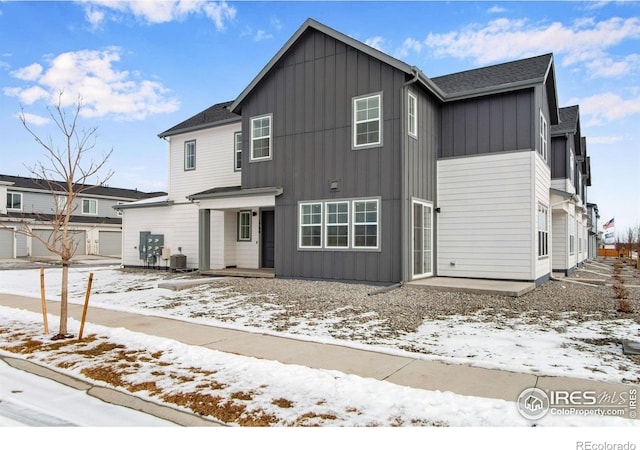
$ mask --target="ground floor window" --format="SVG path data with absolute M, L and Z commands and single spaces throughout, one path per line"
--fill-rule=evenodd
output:
M 251 223 L 252 211 L 240 211 L 238 214 L 238 241 L 251 241 Z
M 548 240 L 549 236 L 548 227 L 548 208 L 542 205 L 538 205 L 538 256 L 543 257 L 548 256 Z
M 299 203 L 299 249 L 359 249 L 379 249 L 380 213 L 380 204 L 378 199 L 349 199 L 351 200 L 303 202 Z
M 570 216 L 568 227 L 569 229 L 569 253 L 574 255 L 575 251 L 575 231 L 576 225 L 575 218 L 574 216 Z

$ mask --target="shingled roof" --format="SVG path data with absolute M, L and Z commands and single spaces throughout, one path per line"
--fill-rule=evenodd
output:
M 164 192 L 153 192 L 149 193 L 131 189 L 118 188 L 103 186 L 81 185 L 91 187 L 84 193 L 93 196 L 100 196 L 136 200 L 154 197 L 165 194 Z M 18 188 L 42 190 L 48 190 L 48 186 L 46 181 L 40 179 L 0 174 L 0 182 L 11 183 L 9 189 L 14 188 Z M 61 181 L 53 181 L 54 184 L 64 185 L 65 183 Z
M 210 127 L 241 120 L 241 116 L 231 112 L 228 108 L 233 102 L 230 101 L 216 104 L 202 111 L 158 135 L 161 138 L 190 131 L 194 131 Z
M 576 105 L 572 106 L 559 108 L 559 115 L 560 121 L 558 124 L 551 127 L 551 131 L 552 135 L 561 135 L 567 133 L 576 133 L 578 129 L 579 111 L 579 107 Z
M 519 60 L 437 77 L 431 79 L 448 97 L 476 93 L 483 90 L 504 86 L 508 87 L 518 84 L 538 82 L 544 81 L 549 69 L 552 59 L 552 53 Z

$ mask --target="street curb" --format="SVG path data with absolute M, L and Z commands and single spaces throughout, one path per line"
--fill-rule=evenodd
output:
M 224 423 L 208 419 L 167 406 L 158 404 L 114 389 L 95 385 L 66 374 L 61 373 L 45 366 L 23 359 L 0 355 L 0 359 L 12 367 L 39 376 L 47 378 L 72 388 L 85 391 L 89 395 L 104 402 L 142 412 L 185 427 L 226 427 Z

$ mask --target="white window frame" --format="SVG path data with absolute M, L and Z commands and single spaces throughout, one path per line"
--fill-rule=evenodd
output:
M 67 206 L 68 200 L 68 196 L 66 195 L 55 195 L 55 201 L 56 213 L 60 213 L 64 212 Z
M 259 161 L 268 160 L 272 159 L 273 151 L 273 141 L 272 137 L 273 133 L 273 125 L 272 114 L 263 115 L 250 118 L 250 161 Z M 268 155 L 256 157 L 254 154 L 255 148 L 255 141 L 263 139 L 268 139 Z M 268 134 L 257 137 L 254 136 L 254 124 L 257 122 L 266 119 L 268 120 L 269 128 Z
M 184 171 L 196 170 L 196 141 L 194 140 L 184 141 Z
M 238 212 L 237 225 L 237 241 L 242 242 L 251 241 L 251 237 L 252 219 L 253 212 L 250 210 L 242 210 Z M 243 223 L 243 217 L 249 218 L 248 219 L 247 223 Z
M 352 98 L 352 104 L 352 145 L 353 149 L 362 149 L 366 148 L 379 147 L 383 145 L 383 98 L 382 93 L 378 93 L 374 94 L 369 94 Z M 378 140 L 374 142 L 369 142 L 358 144 L 357 135 L 358 124 L 371 123 L 374 122 L 378 122 Z M 365 103 L 374 98 L 378 98 L 378 116 L 375 118 L 358 119 L 358 104 L 364 102 Z M 367 111 L 372 108 L 365 107 Z
M 6 207 L 7 210 L 14 211 L 22 211 L 23 209 L 23 197 L 22 193 L 18 192 L 7 192 Z M 19 206 L 18 208 L 14 207 L 15 203 L 16 203 L 14 200 L 15 196 L 19 198 Z M 11 202 L 9 199 L 11 196 Z
M 417 139 L 418 135 L 418 106 L 418 99 L 416 95 L 409 91 L 408 94 L 408 135 L 412 137 Z
M 549 257 L 549 208 L 545 205 L 538 203 L 537 213 L 538 225 L 537 224 L 538 247 L 537 254 L 538 252 L 538 258 L 540 259 Z M 544 216 L 542 222 L 540 216 L 541 214 Z
M 242 132 L 234 132 L 234 171 L 236 172 L 241 171 L 242 167 Z
M 570 169 L 569 173 L 570 177 L 570 181 L 573 186 L 575 182 L 575 159 L 574 155 L 573 150 L 570 150 L 569 161 Z
M 350 205 L 350 201 L 328 201 L 324 203 L 325 211 L 324 237 L 325 247 L 328 249 L 348 249 L 350 241 L 350 221 L 349 217 Z M 346 227 L 347 233 L 346 245 L 330 245 L 329 234 L 329 227 Z M 347 205 L 346 216 L 346 222 L 331 222 L 330 215 L 330 205 Z M 336 215 L 346 214 L 345 213 L 337 212 Z
M 319 249 L 323 248 L 323 233 L 324 223 L 323 216 L 324 206 L 324 202 L 319 201 L 315 202 L 303 202 L 299 204 L 299 248 L 304 249 Z M 319 245 L 303 245 L 303 230 L 306 228 L 314 228 L 319 226 L 320 230 L 320 241 Z M 304 212 L 305 207 L 310 207 L 316 206 L 320 205 L 320 213 L 319 211 L 320 223 L 310 223 L 306 224 L 303 222 Z M 311 215 L 315 215 L 313 211 Z
M 82 201 L 82 207 L 81 211 L 83 215 L 98 215 L 98 199 L 84 198 L 80 200 Z M 91 212 L 91 207 L 89 206 L 89 210 L 88 213 L 85 209 L 85 203 L 86 201 L 88 205 L 96 205 L 95 206 L 95 212 Z
M 540 139 L 538 152 L 546 162 L 548 157 L 548 126 L 546 118 L 544 115 L 542 110 L 540 110 Z
M 380 203 L 379 199 L 360 199 L 352 201 L 352 224 L 351 228 L 352 240 L 352 249 L 366 249 L 375 250 L 380 248 Z M 356 226 L 372 226 L 376 226 L 376 246 L 360 245 L 356 245 Z M 376 203 L 376 222 L 362 221 L 356 221 L 357 213 L 358 215 L 356 204 L 360 203 Z
M 423 200 L 413 199 L 411 211 L 411 223 L 412 227 L 411 238 L 411 275 L 412 279 L 426 278 L 427 277 L 433 276 L 434 264 L 434 236 L 433 232 L 434 218 L 434 212 L 433 203 Z M 424 244 L 424 231 L 429 230 L 429 261 L 430 271 L 416 273 L 415 260 L 414 254 L 415 250 L 415 232 L 416 227 L 415 206 L 420 204 L 422 213 L 422 217 L 424 220 L 424 211 L 427 207 L 430 211 L 429 218 L 431 219 L 427 227 L 423 221 L 421 231 L 423 234 L 423 258 L 425 253 Z
M 576 221 L 575 217 L 572 215 L 570 216 L 569 217 L 569 225 L 568 223 L 569 229 L 569 252 L 570 256 L 575 254 L 576 246 L 575 239 Z

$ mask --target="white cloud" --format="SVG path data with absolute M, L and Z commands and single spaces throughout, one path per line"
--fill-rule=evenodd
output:
M 159 24 L 183 19 L 190 15 L 204 15 L 213 21 L 217 29 L 222 30 L 227 22 L 235 17 L 236 9 L 228 5 L 225 1 L 215 2 L 204 0 L 123 0 L 78 0 L 85 5 L 85 16 L 94 28 L 100 26 L 106 19 L 108 14 L 112 16 L 125 15 L 131 15 L 140 20 L 149 24 Z
M 256 41 L 260 41 L 268 39 L 271 39 L 273 36 L 263 30 L 259 29 L 256 33 L 254 37 L 255 42 Z
M 496 5 L 493 6 L 486 11 L 491 14 L 502 13 L 507 11 L 506 8 L 501 7 Z
M 101 51 L 85 50 L 63 53 L 51 59 L 45 71 L 42 67 L 38 77 L 28 78 L 36 84 L 22 87 L 4 88 L 5 95 L 18 97 L 23 104 L 32 104 L 41 99 L 53 103 L 57 101 L 59 93 L 63 93 L 61 98 L 62 106 L 67 106 L 77 101 L 80 96 L 85 106 L 82 112 L 84 116 L 95 117 L 113 116 L 119 119 L 133 120 L 144 119 L 148 114 L 171 112 L 178 109 L 178 102 L 168 96 L 168 91 L 159 82 L 140 79 L 139 75 L 125 70 L 118 70 L 115 66 L 120 60 L 120 49 L 112 48 Z M 37 72 L 32 65 L 13 72 L 17 79 L 26 80 L 17 76 L 25 73 L 33 75 Z
M 43 68 L 40 64 L 36 63 L 30 65 L 12 72 L 11 75 L 19 79 L 27 81 L 34 81 L 39 77 L 42 72 Z
M 573 104 L 576 103 L 580 105 L 580 110 L 581 116 L 585 116 L 589 118 L 586 126 L 595 126 L 623 118 L 627 116 L 640 113 L 640 95 L 634 98 L 624 99 L 615 93 L 607 92 L 580 99 L 571 99 L 569 103 Z
M 612 144 L 623 141 L 625 137 L 621 136 L 588 136 L 588 143 L 601 144 L 607 145 L 608 144 Z
M 615 62 L 612 58 L 604 56 L 601 58 L 585 63 L 588 71 L 593 78 L 604 77 L 619 77 L 627 74 L 633 70 L 640 68 L 640 55 L 636 54 L 632 54 L 626 56 L 623 60 Z
M 403 58 L 407 56 L 411 52 L 420 53 L 423 47 L 423 43 L 418 40 L 409 37 L 403 42 L 402 46 L 396 53 L 399 58 Z
M 49 118 L 29 113 L 23 113 L 24 118 L 27 124 L 34 125 L 43 125 L 47 124 L 51 121 Z M 15 117 L 20 118 L 21 114 L 19 114 Z
M 383 51 L 383 47 L 385 42 L 384 38 L 380 36 L 375 36 L 365 40 L 365 44 L 378 50 Z
M 618 76 L 631 68 L 631 60 L 616 61 L 606 54 L 606 50 L 626 40 L 640 38 L 640 17 L 626 18 L 612 18 L 597 22 L 591 18 L 575 20 L 570 26 L 559 22 L 540 24 L 533 24 L 525 19 L 512 19 L 502 18 L 491 21 L 484 25 L 473 24 L 460 31 L 439 34 L 430 32 L 424 41 L 424 45 L 432 50 L 436 56 L 451 56 L 459 58 L 473 58 L 477 64 L 485 64 L 551 52 L 562 57 L 561 65 L 568 66 L 580 63 L 598 66 L 617 65 L 613 70 L 597 70 L 594 76 Z

